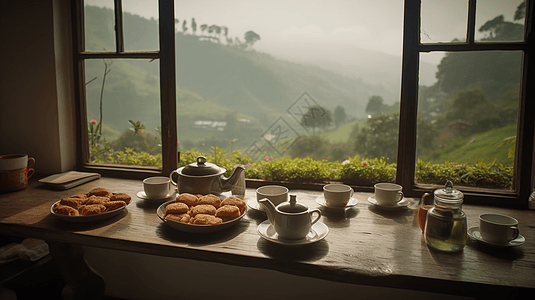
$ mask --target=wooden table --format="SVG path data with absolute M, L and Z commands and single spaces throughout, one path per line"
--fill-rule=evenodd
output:
M 267 218 L 262 213 L 250 209 L 237 225 L 218 233 L 194 234 L 176 231 L 161 221 L 155 213 L 159 204 L 146 202 L 136 197 L 136 193 L 142 190 L 142 181 L 108 178 L 103 178 L 66 191 L 50 191 L 32 179 L 27 189 L 16 192 L 0 194 L 0 234 L 43 239 L 50 243 L 52 256 L 62 264 L 72 298 L 76 298 L 74 290 L 80 288 L 79 281 L 91 281 L 103 290 L 105 285 L 83 262 L 83 246 L 89 246 L 163 256 L 223 263 L 232 265 L 276 270 L 291 274 L 347 283 L 435 292 L 481 298 L 531 298 L 535 293 L 535 211 L 466 205 L 462 207 L 468 218 L 468 228 L 478 226 L 478 216 L 483 213 L 497 212 L 509 215 L 519 220 L 519 228 L 526 241 L 522 246 L 510 248 L 492 248 L 470 240 L 462 252 L 456 253 L 437 252 L 427 247 L 416 219 L 417 199 L 412 199 L 408 209 L 389 211 L 377 209 L 368 202 L 369 193 L 354 193 L 359 202 L 355 207 L 342 211 L 334 211 L 321 208 L 323 215 L 320 221 L 328 226 L 330 232 L 325 239 L 312 244 L 295 247 L 289 247 L 264 240 L 257 232 L 257 226 Z M 53 203 L 63 197 L 86 192 L 97 187 L 104 187 L 114 192 L 123 192 L 132 196 L 132 201 L 124 212 L 110 219 L 92 223 L 72 223 L 63 221 L 50 214 L 49 209 Z M 312 208 L 321 207 L 314 201 L 321 193 L 302 190 L 292 190 L 298 200 Z M 255 197 L 254 189 L 247 189 L 246 200 Z

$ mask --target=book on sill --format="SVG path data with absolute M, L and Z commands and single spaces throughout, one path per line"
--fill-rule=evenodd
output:
M 74 171 L 70 171 L 65 173 L 55 174 L 38 180 L 39 182 L 44 184 L 49 187 L 60 190 L 66 190 L 85 183 L 94 180 L 98 179 L 102 176 L 98 173 L 94 173 Z

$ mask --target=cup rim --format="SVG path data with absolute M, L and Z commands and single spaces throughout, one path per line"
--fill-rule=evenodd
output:
M 481 214 L 479 217 L 480 221 L 496 225 L 505 226 L 513 226 L 518 225 L 518 221 L 517 219 L 507 215 L 502 214 L 488 213 L 486 214 Z M 507 223 L 503 222 L 498 222 L 493 220 L 489 220 L 484 217 L 488 217 L 490 216 L 497 216 L 503 220 L 507 220 L 508 222 Z
M 143 183 L 146 184 L 156 184 L 169 183 L 170 181 L 169 177 L 159 176 L 154 176 L 150 177 L 143 179 Z M 162 181 L 152 182 L 150 181 L 157 181 L 155 180 L 160 180 Z
M 388 191 L 398 191 L 403 189 L 403 186 L 395 183 L 376 183 L 374 186 L 375 189 L 383 190 Z M 388 187 L 385 186 L 390 186 L 390 188 Z M 383 187 L 384 186 L 386 187 Z
M 261 195 L 264 196 L 277 196 L 289 193 L 289 189 L 286 187 L 278 185 L 264 185 L 266 186 L 262 186 L 256 189 L 256 193 Z M 264 188 L 279 188 L 284 189 L 283 191 L 275 193 L 269 193 L 261 192 L 260 190 Z
M 328 184 L 323 186 L 323 191 L 325 192 L 340 193 L 344 193 L 348 192 L 352 190 L 352 187 L 348 185 L 342 184 L 332 183 L 334 184 Z M 331 186 L 344 187 L 346 188 L 343 190 L 329 190 L 328 187 L 333 187 Z

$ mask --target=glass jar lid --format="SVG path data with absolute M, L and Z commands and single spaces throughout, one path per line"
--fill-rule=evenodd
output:
M 462 192 L 458 190 L 455 189 L 452 182 L 448 180 L 445 185 L 445 189 L 439 189 L 435 190 L 434 195 L 439 198 L 444 200 L 451 201 L 463 200 L 464 196 Z
M 182 169 L 181 174 L 193 176 L 201 176 L 216 175 L 224 173 L 227 170 L 212 163 L 207 163 L 205 156 L 198 156 L 196 163 L 192 163 L 186 166 Z

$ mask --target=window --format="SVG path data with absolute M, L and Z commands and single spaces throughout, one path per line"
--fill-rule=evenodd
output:
M 466 193 L 466 201 L 488 202 L 489 197 L 502 204 L 524 205 L 531 187 L 534 122 L 526 114 L 534 105 L 527 100 L 534 93 L 526 83 L 530 75 L 530 39 L 524 32 L 529 32 L 532 7 L 527 2 L 521 20 L 509 21 L 521 1 L 450 1 L 446 10 L 440 0 L 406 0 L 404 9 L 399 1 L 383 2 L 374 10 L 355 1 L 306 1 L 284 2 L 286 9 L 280 12 L 278 1 L 244 2 L 237 7 L 217 1 L 176 1 L 176 15 L 173 1 L 163 0 L 149 2 L 149 8 L 159 12 L 157 18 L 136 16 L 135 1 L 114 0 L 114 5 L 93 13 L 97 6 L 111 1 L 76 1 L 75 20 L 76 61 L 80 102 L 80 142 L 84 147 L 79 159 L 80 165 L 126 176 L 145 176 L 149 173 L 169 174 L 177 165 L 177 152 L 193 149 L 209 153 L 213 145 L 229 153 L 265 146 L 265 157 L 304 156 L 341 162 L 345 157 L 357 154 L 364 158 L 385 157 L 398 168 L 393 177 L 402 185 L 407 196 L 418 196 L 437 185 L 419 174 L 419 161 L 442 164 L 450 158 L 436 153 L 437 135 L 448 148 L 462 142 L 478 146 L 474 152 L 491 147 L 481 143 L 480 134 L 494 129 L 511 138 L 500 149 L 516 149 L 512 158 L 505 158 L 513 180 L 507 188 L 458 187 Z M 401 57 L 387 62 L 388 68 L 402 77 L 385 82 L 387 75 L 367 72 L 361 78 L 346 76 L 354 69 L 348 61 L 337 65 L 322 65 L 324 56 L 307 57 L 311 48 L 322 46 L 326 53 L 341 53 L 349 48 L 355 59 L 368 62 L 369 58 L 352 46 L 334 47 L 341 41 L 347 44 L 356 39 L 362 39 L 368 47 L 374 46 L 397 53 Z M 114 155 L 125 145 L 135 147 L 137 154 L 146 152 L 162 158 L 161 167 L 140 164 L 127 166 L 114 164 L 112 158 L 103 158 L 87 149 L 99 150 L 107 146 L 115 149 Z M 378 143 L 355 134 L 357 127 L 345 128 L 345 134 L 351 139 L 341 142 L 335 140 L 338 128 L 358 124 L 361 134 L 388 123 L 394 130 L 384 137 L 390 144 L 377 147 Z M 400 22 L 389 31 L 367 32 L 354 21 L 367 18 L 375 24 Z M 499 74 L 507 84 L 489 82 L 488 70 L 483 67 L 499 61 L 504 63 L 508 71 Z M 267 41 L 275 37 L 264 28 L 283 28 L 277 36 L 288 39 L 277 47 L 278 53 L 268 51 Z M 508 106 L 495 118 L 486 112 L 475 122 L 462 103 L 472 107 L 472 114 L 480 110 Z M 331 116 L 321 122 L 306 122 L 303 107 L 316 108 L 311 103 L 319 106 L 315 112 Z M 278 140 L 273 128 L 282 128 L 291 133 L 286 140 Z M 329 43 L 305 44 L 306 38 L 330 37 Z M 260 22 L 257 13 L 278 16 L 277 21 Z M 448 78 L 434 81 L 435 65 Z M 298 148 L 295 142 L 302 137 L 310 137 L 310 143 Z M 370 45 L 392 36 L 397 43 Z M 457 75 L 459 68 L 473 66 L 470 71 Z M 474 135 L 466 137 L 454 135 L 467 132 L 466 125 Z M 431 131 L 438 124 L 450 131 Z M 380 60 L 373 64 L 377 70 L 385 62 Z M 462 86 L 471 80 L 478 85 Z M 318 142 L 333 148 L 317 147 Z M 461 63 L 468 60 L 479 62 L 473 64 Z M 491 153 L 486 163 L 493 164 Z M 464 161 L 454 162 L 462 168 Z

